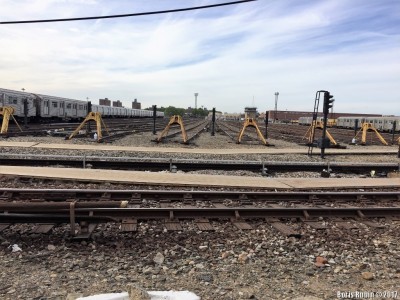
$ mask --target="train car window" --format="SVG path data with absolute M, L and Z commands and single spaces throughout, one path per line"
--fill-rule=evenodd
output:
M 67 104 L 66 108 L 69 109 L 71 109 L 71 104 Z
M 58 107 L 58 103 L 56 102 L 52 102 L 52 107 L 57 108 Z
M 83 105 L 79 105 L 79 109 L 82 110 L 83 109 Z
M 18 98 L 13 96 L 9 96 L 8 103 L 11 104 L 18 104 Z
M 73 109 L 76 109 L 77 108 L 77 104 L 73 104 Z

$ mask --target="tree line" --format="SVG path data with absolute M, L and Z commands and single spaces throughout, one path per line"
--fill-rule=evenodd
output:
M 175 107 L 173 106 L 170 106 L 166 107 L 162 107 L 158 108 L 157 106 L 157 111 L 159 111 L 164 112 L 165 116 L 169 116 L 178 115 L 182 116 L 186 115 L 187 116 L 204 117 L 208 116 L 209 112 L 207 109 L 203 108 L 196 108 L 198 109 L 192 108 L 188 109 Z M 144 109 L 148 110 L 154 110 L 152 109 L 154 108 L 150 107 Z

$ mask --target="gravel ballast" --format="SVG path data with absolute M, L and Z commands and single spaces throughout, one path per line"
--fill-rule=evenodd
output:
M 300 239 L 284 236 L 263 220 L 248 221 L 254 230 L 238 230 L 231 222 L 213 221 L 214 232 L 200 232 L 193 222 L 182 222 L 184 231 L 167 231 L 161 221 L 151 221 L 139 223 L 137 233 L 120 233 L 118 224 L 103 224 L 96 229 L 89 241 L 74 241 L 70 239 L 68 225 L 56 227 L 51 234 L 32 234 L 33 225 L 13 225 L 0 232 L 0 299 L 65 299 L 75 293 L 87 296 L 92 294 L 127 291 L 127 285 L 134 284 L 148 290 L 190 290 L 204 299 L 232 300 L 237 299 L 337 299 L 338 292 L 399 292 L 400 272 L 400 225 L 398 221 L 378 220 L 383 229 L 369 227 L 356 221 L 357 229 L 350 230 L 342 229 L 332 220 L 326 220 L 327 230 L 316 230 L 303 223 L 288 220 L 286 224 L 302 234 Z M 313 157 L 296 154 L 268 155 L 264 154 L 238 154 L 228 155 L 173 153 L 109 151 L 91 151 L 56 149 L 14 148 L 1 147 L 0 153 L 50 155 L 127 156 L 142 158 L 172 158 L 201 160 L 296 161 L 317 162 L 322 161 L 354 162 L 400 162 L 396 155 L 342 155 L 328 156 L 323 160 L 318 155 L 319 150 L 315 148 Z M 236 144 L 227 137 L 217 133 L 214 138 L 205 132 L 191 145 L 185 145 L 175 142 L 153 143 L 155 136 L 146 132 L 125 137 L 111 145 L 129 146 L 170 147 L 218 149 L 224 148 L 231 149 L 264 148 L 261 144 Z M 128 185 L 104 184 L 38 180 L 22 180 L 2 177 L 2 187 L 39 188 L 54 188 L 177 189 L 169 187 L 148 187 Z M 7 139 L 11 142 L 24 141 L 48 143 L 94 144 L 90 139 L 77 139 L 66 141 L 58 137 L 15 137 Z M 214 175 L 262 176 L 253 172 L 239 171 L 210 171 L 190 172 Z M 283 177 L 320 177 L 316 172 L 289 172 L 274 174 Z M 269 140 L 277 148 L 307 149 L 306 147 L 279 140 Z M 389 149 L 381 146 L 368 146 L 368 149 Z M 12 252 L 13 245 L 18 245 L 21 251 Z M 359 150 L 362 146 L 348 146 Z M 193 188 L 193 190 L 205 190 L 208 188 Z M 333 176 L 348 176 L 341 173 Z

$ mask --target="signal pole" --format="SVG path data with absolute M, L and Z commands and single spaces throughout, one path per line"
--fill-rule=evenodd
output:
M 278 100 L 279 92 L 275 92 L 275 108 L 274 119 L 274 123 L 276 123 L 277 119 L 277 108 Z
M 323 130 L 322 134 L 321 151 L 321 158 L 324 158 L 326 145 L 326 131 L 329 109 L 332 108 L 334 100 L 332 95 L 327 91 L 326 90 L 324 94 L 323 113 Z

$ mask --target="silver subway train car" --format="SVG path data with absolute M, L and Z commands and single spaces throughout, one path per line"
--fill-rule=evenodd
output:
M 85 101 L 52 96 L 31 93 L 0 88 L 0 106 L 10 106 L 14 108 L 14 116 L 18 118 L 23 118 L 25 115 L 24 103 L 26 102 L 26 115 L 30 121 L 47 121 L 52 119 L 67 120 L 81 120 L 87 115 L 88 103 Z M 133 109 L 121 107 L 115 107 L 92 104 L 92 111 L 101 113 L 103 117 L 137 118 L 142 117 L 153 117 L 153 111 L 151 110 Z M 157 111 L 157 117 L 164 117 L 164 113 Z
M 341 117 L 337 118 L 337 127 L 342 128 L 354 128 L 356 124 L 356 119 L 360 129 L 362 123 L 371 123 L 378 131 L 387 132 L 391 132 L 394 128 L 396 133 L 400 131 L 400 117 L 390 116 L 392 117 Z

